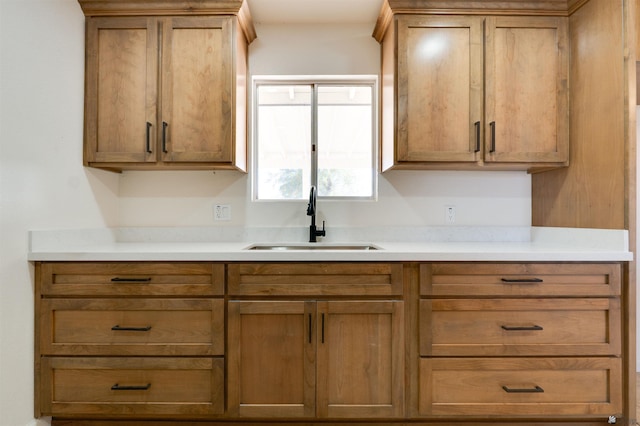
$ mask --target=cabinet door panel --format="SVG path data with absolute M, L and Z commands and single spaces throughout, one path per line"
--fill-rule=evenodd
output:
M 229 411 L 231 415 L 257 417 L 309 417 L 315 415 L 315 339 L 313 325 L 315 318 L 315 302 L 293 301 L 289 302 L 273 301 L 230 301 L 229 306 L 228 332 L 229 388 Z
M 476 161 L 477 138 L 476 123 L 481 124 L 483 91 L 482 74 L 482 17 L 399 17 L 398 22 L 398 85 L 397 156 L 399 161 Z
M 489 17 L 486 26 L 486 81 L 487 93 L 485 162 L 562 162 L 568 160 L 568 95 L 566 42 L 566 21 L 561 18 L 540 18 Z
M 232 19 L 227 17 L 184 17 L 172 19 L 164 25 L 169 27 L 164 33 L 163 58 L 163 108 L 160 135 L 164 154 L 163 161 L 184 162 L 232 162 L 231 152 L 234 124 L 232 110 L 233 103 L 232 84 L 234 69 L 232 59 Z
M 318 302 L 318 417 L 398 417 L 403 415 L 403 378 L 404 373 L 403 304 L 398 301 L 349 301 L 341 302 Z
M 154 31 L 156 20 L 149 18 L 89 18 L 87 22 L 87 67 L 86 92 L 85 162 L 136 162 L 155 161 L 155 140 L 153 130 L 156 123 L 157 73 L 157 31 Z

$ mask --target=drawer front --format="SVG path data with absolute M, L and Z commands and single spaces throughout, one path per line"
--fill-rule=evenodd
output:
M 95 297 L 106 296 L 121 297 L 142 296 L 203 296 L 222 295 L 224 290 L 224 265 L 207 263 L 128 262 L 46 262 L 39 264 L 40 291 L 43 295 L 58 296 L 91 296 Z
M 43 415 L 63 416 L 67 414 L 76 416 L 91 415 L 122 417 L 150 417 L 171 415 L 195 417 L 214 414 L 222 414 L 224 409 L 224 362 L 222 358 L 55 358 L 44 357 L 41 364 L 41 407 Z
M 224 355 L 224 303 L 221 299 L 44 299 L 41 303 L 40 333 L 41 339 L 41 354 L 48 355 Z
M 621 265 L 617 263 L 595 264 L 555 264 L 549 263 L 527 264 L 455 263 L 436 263 L 420 265 L 420 289 L 422 295 L 435 297 L 444 296 L 498 296 L 515 297 L 538 296 L 566 296 L 607 297 L 620 295 L 621 283 Z
M 420 358 L 420 415 L 516 416 L 606 416 L 622 412 L 621 360 L 617 358 L 604 358 L 529 358 L 525 359 L 519 358 L 454 358 L 448 359 Z
M 401 264 L 369 263 L 269 263 L 229 264 L 228 269 L 228 290 L 231 295 L 260 295 L 264 296 L 275 295 L 319 295 L 323 296 L 340 295 L 356 296 L 369 295 L 402 295 L 403 289 L 403 269 Z
M 424 356 L 491 356 L 512 355 L 516 356 L 621 355 L 621 332 L 620 303 L 618 299 L 601 299 L 421 299 L 420 304 L 420 353 Z

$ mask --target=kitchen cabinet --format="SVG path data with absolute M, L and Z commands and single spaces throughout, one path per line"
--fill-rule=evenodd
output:
M 577 425 L 603 424 L 609 417 L 624 418 L 624 315 L 623 262 L 307 262 L 93 262 L 45 262 L 35 262 L 36 296 L 35 386 L 36 416 L 53 415 L 52 425 L 115 426 L 122 422 L 141 424 L 163 420 L 179 426 L 199 422 L 221 426 L 241 423 L 282 424 L 283 420 L 294 425 L 361 423 L 436 425 L 468 424 Z
M 402 266 L 383 264 L 245 264 L 229 266 L 230 276 L 243 276 L 243 281 L 271 288 L 267 299 L 233 300 L 229 301 L 229 413 L 241 417 L 287 418 L 292 417 L 325 418 L 399 418 L 404 414 L 404 320 L 402 300 L 367 300 L 368 287 L 376 288 L 379 281 L 385 281 Z M 284 287 L 291 279 L 301 286 L 345 283 L 346 287 L 334 289 L 333 296 L 348 295 L 346 300 L 326 300 L 327 294 L 318 300 Z M 306 296 L 304 300 L 278 300 L 281 296 Z M 353 291 L 349 284 L 358 286 L 361 291 Z
M 402 14 L 393 17 L 383 36 L 377 35 L 382 44 L 382 170 L 427 168 L 450 169 L 491 168 L 496 169 L 530 170 L 566 166 L 569 158 L 568 105 L 568 27 L 566 18 L 541 16 L 503 16 Z
M 115 170 L 143 169 L 237 169 L 246 171 L 246 99 L 247 49 L 251 39 L 246 36 L 239 18 L 235 15 L 153 16 L 154 10 L 146 10 L 146 16 L 86 16 L 86 57 L 84 163 L 89 166 Z
M 36 414 L 54 416 L 125 417 L 132 418 L 164 416 L 189 418 L 218 415 L 224 413 L 224 378 L 225 364 L 224 302 L 223 297 L 224 265 L 199 263 L 99 262 L 47 262 L 36 264 Z
M 421 294 L 419 320 L 419 415 L 480 416 L 484 415 L 525 416 L 619 416 L 622 411 L 622 319 L 620 305 L 621 266 L 616 264 L 507 264 L 435 263 L 421 266 L 420 275 Z

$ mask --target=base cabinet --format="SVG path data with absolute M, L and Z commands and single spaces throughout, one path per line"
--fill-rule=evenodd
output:
M 623 318 L 628 315 L 624 297 L 624 263 L 350 262 L 259 262 L 237 263 L 177 262 L 36 262 L 35 416 L 53 416 L 53 426 L 181 426 L 268 425 L 309 426 L 314 424 L 413 425 L 591 426 L 625 422 L 625 385 Z

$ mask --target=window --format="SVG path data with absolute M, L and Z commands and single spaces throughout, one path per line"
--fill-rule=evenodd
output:
M 338 199 L 375 199 L 376 187 L 376 78 L 349 80 L 279 80 L 255 79 L 254 174 L 254 198 L 260 200 L 298 200 L 307 198 L 311 185 L 316 186 L 318 197 Z

